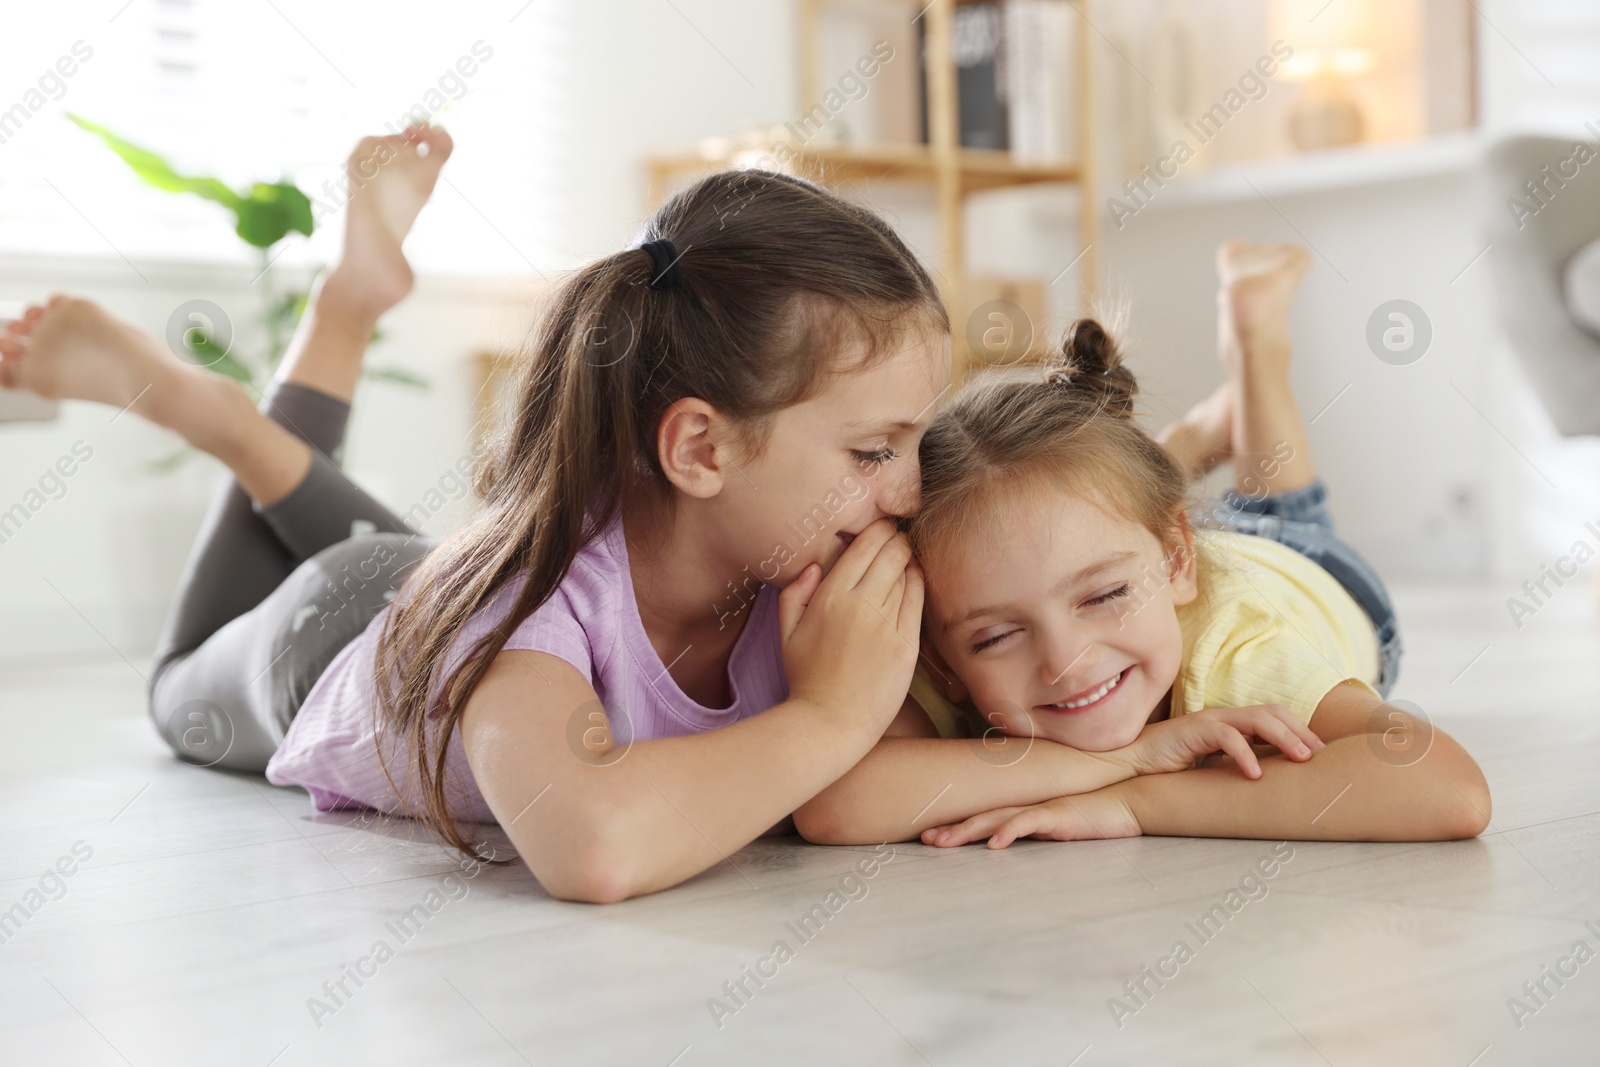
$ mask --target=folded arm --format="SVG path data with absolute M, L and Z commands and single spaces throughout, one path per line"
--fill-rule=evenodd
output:
M 932 832 L 923 839 L 931 844 L 955 845 L 988 838 L 992 847 L 1004 847 L 1020 836 L 1063 840 L 1125 836 L 1140 834 L 1302 840 L 1413 841 L 1476 837 L 1489 823 L 1492 799 L 1479 766 L 1453 738 L 1355 686 L 1340 685 L 1321 700 L 1310 726 L 1327 744 L 1303 764 L 1275 757 L 1260 760 L 1262 777 L 1251 781 L 1235 766 L 1219 765 L 1131 779 L 1089 794 L 1022 808 L 1002 808 Z
M 913 839 L 929 828 L 1008 805 L 1028 805 L 1067 795 L 1090 794 L 1139 775 L 1157 775 L 1192 766 L 1198 757 L 1224 751 L 1251 777 L 1262 772 L 1247 738 L 1256 737 L 1297 759 L 1309 759 L 1320 743 L 1306 725 L 1280 705 L 1211 710 L 1150 725 L 1127 747 L 1105 752 L 1085 752 L 1041 738 L 1004 737 L 996 731 L 981 739 L 938 739 L 929 718 L 908 700 L 882 740 L 848 773 L 794 813 L 796 829 L 811 842 L 831 844 L 856 844 Z
M 1132 777 L 1137 771 L 1120 753 L 1086 753 L 1047 740 L 992 736 L 978 739 L 941 739 L 925 713 L 909 699 L 883 738 L 844 775 L 794 812 L 795 829 L 807 840 L 819 844 L 868 844 L 916 839 L 923 829 L 1003 805 L 1030 804 L 1065 794 L 1088 792 Z
M 793 810 L 856 762 L 875 740 L 870 721 L 858 722 L 796 699 L 718 730 L 615 747 L 596 692 L 575 668 L 557 657 L 537 652 L 501 652 L 470 698 L 460 729 L 476 784 L 526 864 L 548 892 L 561 899 L 606 903 L 666 888 L 707 869 L 786 820 Z
M 1141 828 L 1145 834 L 1307 840 L 1411 841 L 1468 838 L 1481 833 L 1488 824 L 1492 804 L 1487 784 L 1476 762 L 1453 738 L 1353 685 L 1340 685 L 1321 701 L 1310 725 L 1327 743 L 1314 759 L 1300 766 L 1276 759 L 1262 761 L 1264 777 L 1254 783 L 1243 778 L 1234 767 L 1219 766 L 1145 779 L 1125 794 Z

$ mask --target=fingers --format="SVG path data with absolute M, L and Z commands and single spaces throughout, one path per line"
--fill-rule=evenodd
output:
M 821 566 L 814 563 L 807 566 L 779 595 L 779 615 L 781 637 L 786 643 L 794 631 L 822 580 Z
M 827 576 L 830 581 L 840 581 L 856 590 L 877 606 L 882 606 L 910 560 L 910 543 L 887 518 L 881 518 L 860 532 L 845 550 Z
M 959 823 L 925 829 L 921 836 L 924 844 L 937 847 L 955 847 L 988 837 L 1014 815 L 1024 809 L 1014 807 L 1008 807 L 978 814 Z
M 851 587 L 857 587 L 870 568 L 883 546 L 896 536 L 896 531 L 891 520 L 881 519 L 869 525 L 846 548 L 834 565 L 828 576 L 830 581 L 839 581 Z
M 903 534 L 897 533 L 883 545 L 856 586 L 856 590 L 876 605 L 887 606 L 897 586 L 904 581 L 905 572 L 912 559 L 909 541 Z
M 996 850 L 1006 848 L 1017 839 L 1039 832 L 1044 826 L 1047 820 L 1044 812 L 1037 808 L 1029 808 L 1023 810 L 1000 826 L 990 837 L 987 843 L 988 848 Z
M 1309 759 L 1313 751 L 1325 746 L 1304 721 L 1283 705 L 1264 705 L 1236 710 L 1219 717 L 1240 729 L 1251 733 L 1276 747 L 1287 756 L 1299 760 Z
M 897 627 L 903 636 L 914 643 L 919 640 L 925 592 L 925 581 L 920 565 L 913 561 L 905 570 L 904 592 L 900 600 Z
M 1233 759 L 1247 777 L 1254 779 L 1259 778 L 1262 773 L 1256 756 L 1247 739 L 1236 729 L 1226 723 L 1218 722 L 1221 733 L 1217 746 Z
M 1293 759 L 1301 761 L 1311 759 L 1312 749 L 1289 724 L 1267 714 L 1254 726 L 1257 736 L 1276 747 L 1285 755 Z
M 1308 723 L 1285 707 L 1277 705 L 1272 705 L 1269 710 L 1278 720 L 1285 724 L 1293 734 L 1311 750 L 1315 750 L 1325 747 L 1325 743 L 1311 729 Z

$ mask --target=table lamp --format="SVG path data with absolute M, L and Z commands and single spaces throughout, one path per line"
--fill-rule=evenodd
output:
M 1373 69 L 1376 51 L 1370 46 L 1374 8 L 1372 0 L 1272 0 L 1271 38 L 1288 43 L 1294 53 L 1281 67 L 1282 78 L 1306 83 L 1289 116 L 1289 137 L 1298 149 L 1309 150 L 1357 143 L 1363 139 L 1364 125 L 1360 108 L 1349 92 L 1348 79 Z

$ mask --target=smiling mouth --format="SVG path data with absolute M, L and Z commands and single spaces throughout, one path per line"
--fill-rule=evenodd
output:
M 1109 679 L 1090 689 L 1084 691 L 1067 700 L 1051 704 L 1038 705 L 1039 710 L 1060 712 L 1086 710 L 1099 704 L 1116 692 L 1132 670 L 1130 666 Z

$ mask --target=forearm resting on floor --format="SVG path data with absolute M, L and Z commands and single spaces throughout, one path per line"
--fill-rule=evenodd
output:
M 795 828 L 810 842 L 822 844 L 868 844 L 916 839 L 924 828 L 950 823 L 997 807 L 1032 804 L 1062 795 L 1089 792 L 1133 777 L 1133 767 L 1108 753 L 1085 753 L 1047 740 L 1022 738 L 948 739 L 933 737 L 886 736 L 851 770 L 795 812 Z
M 1425 722 L 1413 722 L 1421 748 L 1399 752 L 1387 746 L 1384 732 L 1367 732 L 1389 724 L 1393 717 L 1373 713 L 1387 708 L 1376 696 L 1352 686 L 1341 686 L 1322 700 L 1310 726 L 1328 743 L 1308 761 L 1299 764 L 1277 756 L 1261 759 L 1262 778 L 1250 781 L 1232 764 L 1143 777 L 1111 787 L 1109 791 L 1128 804 L 1144 834 L 1303 840 L 1399 841 L 1456 839 L 1476 836 L 1489 825 L 1491 797 L 1480 768 L 1458 742 Z

